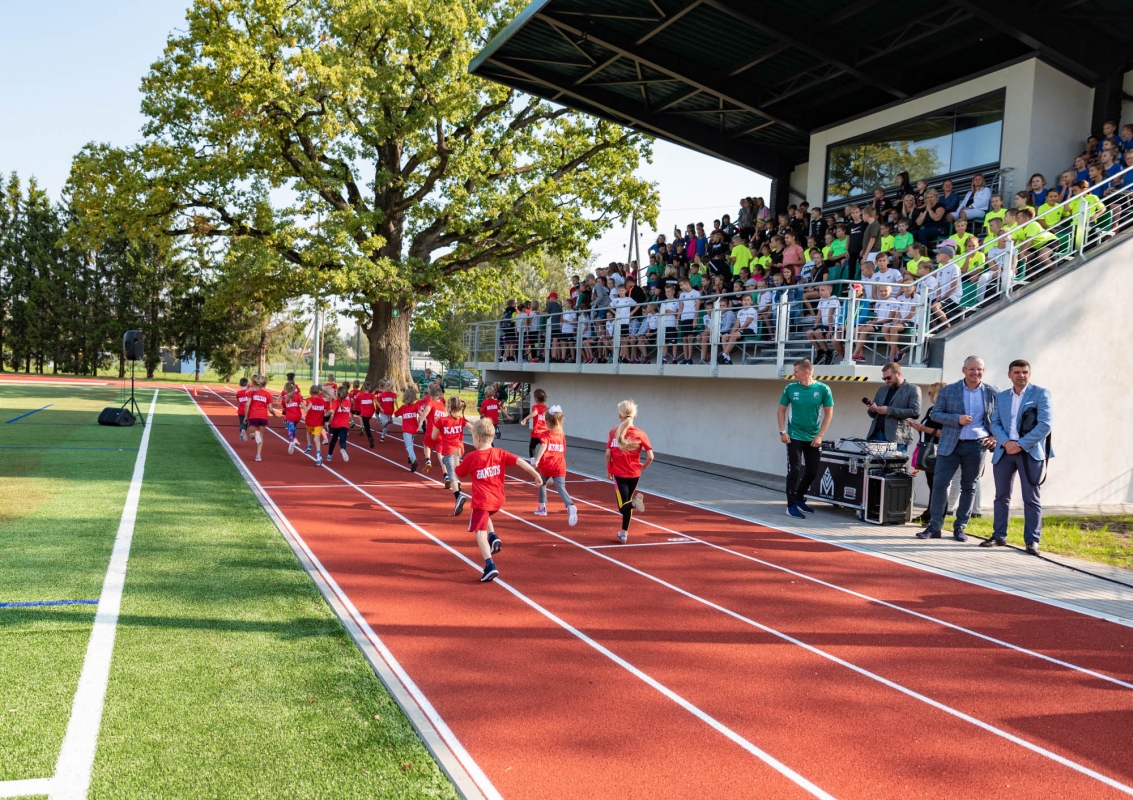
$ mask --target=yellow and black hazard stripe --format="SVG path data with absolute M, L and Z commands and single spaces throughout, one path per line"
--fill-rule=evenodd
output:
M 824 382 L 837 381 L 860 382 L 865 382 L 870 379 L 866 376 L 826 376 L 816 375 L 813 380 Z M 795 379 L 793 375 L 783 377 L 787 381 L 794 381 Z

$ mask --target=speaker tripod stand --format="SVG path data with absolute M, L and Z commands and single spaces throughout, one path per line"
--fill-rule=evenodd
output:
M 130 395 L 127 401 L 120 407 L 130 412 L 135 416 L 136 420 L 144 426 L 145 420 L 135 397 L 135 376 L 136 360 L 130 360 L 131 367 L 130 384 Z

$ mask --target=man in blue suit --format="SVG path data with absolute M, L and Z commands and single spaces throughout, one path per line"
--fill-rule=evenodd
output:
M 1014 360 L 1009 367 L 1009 376 L 1014 387 L 999 394 L 991 423 L 992 433 L 998 443 L 992 459 L 996 489 L 993 537 L 979 545 L 983 547 L 1003 546 L 1006 542 L 1010 506 L 1015 474 L 1019 475 L 1024 507 L 1024 536 L 1027 552 L 1038 556 L 1042 524 L 1042 513 L 1039 486 L 1046 460 L 1054 455 L 1048 448 L 1052 417 L 1050 391 L 1030 383 L 1030 364 L 1024 360 Z
M 972 511 L 975 487 L 983 467 L 984 454 L 995 447 L 996 443 L 991 431 L 991 423 L 995 413 L 998 389 L 983 382 L 984 362 L 977 356 L 968 356 L 963 365 L 964 380 L 944 386 L 940 391 L 930 416 L 941 425 L 928 526 L 915 536 L 920 539 L 941 538 L 949 485 L 959 469 L 961 492 L 953 528 L 953 539 L 962 542 L 967 540 L 965 529 Z

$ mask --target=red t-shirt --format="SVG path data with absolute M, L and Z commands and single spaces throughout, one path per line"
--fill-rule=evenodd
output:
M 284 417 L 286 421 L 293 422 L 298 422 L 302 419 L 301 404 L 303 399 L 301 392 L 296 391 L 289 396 L 285 393 L 281 393 L 280 398 L 280 403 L 284 410 Z
M 393 416 L 397 397 L 394 392 L 386 391 L 378 394 L 376 399 L 381 413 L 387 416 Z
M 474 450 L 466 456 L 456 468 L 456 475 L 462 479 L 472 475 L 472 509 L 493 512 L 500 510 L 506 500 L 504 485 L 506 468 L 517 463 L 517 457 L 509 452 L 498 448 L 490 447 L 482 450 Z
M 546 447 L 545 451 L 539 460 L 538 469 L 541 475 L 545 477 L 562 477 L 566 475 L 565 450 L 566 446 L 565 435 L 562 431 L 546 431 L 540 436 L 540 440 Z
M 350 416 L 352 405 L 348 396 L 346 399 L 341 400 L 335 399 L 331 404 L 332 415 L 330 425 L 333 428 L 349 427 L 350 423 Z
M 423 401 L 425 407 L 429 409 L 425 420 L 425 424 L 426 442 L 428 443 L 433 428 L 446 414 L 444 401 L 437 399 L 429 399 Z M 419 402 L 419 408 L 423 406 Z
M 247 395 L 249 390 L 241 388 L 236 393 L 238 413 L 241 416 L 245 415 L 244 414 L 247 402 Z
M 499 401 L 495 398 L 486 398 L 480 406 L 480 415 L 492 421 L 494 425 L 499 425 Z
M 470 425 L 465 417 L 457 418 L 450 416 L 445 416 L 437 424 L 438 434 L 436 448 L 438 453 L 442 455 L 461 455 L 464 451 L 463 438 L 465 428 Z
M 542 404 L 534 404 L 531 410 L 534 415 L 532 420 L 533 426 L 531 430 L 531 438 L 539 438 L 541 434 L 547 432 L 546 421 L 547 406 Z
M 324 423 L 324 413 L 327 407 L 327 400 L 320 394 L 315 394 L 308 398 L 309 407 L 306 413 L 305 419 L 305 423 L 308 428 L 318 427 L 322 427 Z
M 247 415 L 247 419 L 260 419 L 264 420 L 268 419 L 269 414 L 268 409 L 272 402 L 272 394 L 266 389 L 257 389 L 248 390 L 246 397 L 249 404 Z
M 331 381 L 328 381 L 323 385 L 328 388 L 333 392 L 337 393 L 338 384 Z
M 609 465 L 609 474 L 616 477 L 624 477 L 628 478 L 639 477 L 641 473 L 640 457 L 642 452 L 652 450 L 648 437 L 644 432 L 631 425 L 626 432 L 626 440 L 640 442 L 640 448 L 628 452 L 621 449 L 616 441 L 617 429 L 612 429 L 608 436 L 608 445 L 607 449 L 611 454 L 611 459 Z
M 361 391 L 354 397 L 355 409 L 363 418 L 370 418 L 374 415 L 375 407 L 375 398 L 373 394 L 368 392 Z
M 394 412 L 393 416 L 400 417 L 401 421 L 402 432 L 407 433 L 414 434 L 418 432 L 418 421 L 417 414 L 420 401 L 410 404 L 401 406 Z

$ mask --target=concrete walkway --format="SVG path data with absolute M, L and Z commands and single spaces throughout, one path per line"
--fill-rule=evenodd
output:
M 660 454 L 642 479 L 642 490 L 707 508 L 800 535 L 810 537 L 919 568 L 1133 626 L 1133 572 L 1066 556 L 1045 556 L 1040 560 L 1012 548 L 981 549 L 975 536 L 963 545 L 949 538 L 923 541 L 915 538 L 919 525 L 877 526 L 859 522 L 853 512 L 821 503 L 814 504 L 817 512 L 802 521 L 786 517 L 782 477 L 736 469 L 722 475 L 719 466 Z M 605 479 L 604 443 L 568 437 L 567 461 L 569 470 Z M 528 431 L 515 425 L 504 425 L 498 445 L 526 458 L 528 451 Z M 1077 570 L 1083 570 L 1130 585 L 1125 587 Z

